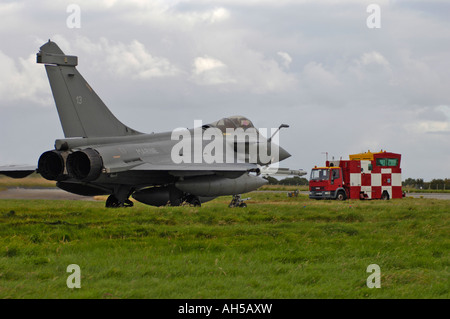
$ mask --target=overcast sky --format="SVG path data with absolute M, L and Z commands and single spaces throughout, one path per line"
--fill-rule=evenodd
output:
M 35 164 L 41 153 L 53 148 L 55 139 L 64 138 L 43 64 L 35 64 L 36 52 L 49 39 L 54 40 L 67 55 L 78 55 L 78 69 L 115 115 L 128 126 L 143 132 L 169 131 L 178 127 L 193 127 L 195 119 L 208 123 L 232 115 L 245 115 L 259 128 L 274 128 L 285 122 L 291 127 L 280 132 L 280 145 L 293 155 L 280 166 L 309 170 L 315 165 L 323 165 L 326 156 L 347 159 L 349 154 L 382 149 L 402 154 L 403 178 L 450 178 L 450 1 L 277 0 L 183 1 L 117 1 L 113 0 L 93 1 L 7 1 L 1 0 L 0 9 L 0 164 Z M 77 4 L 80 9 L 79 27 L 69 28 L 78 22 L 69 4 Z M 376 21 L 375 11 L 367 10 L 371 3 L 380 7 L 380 19 Z M 371 22 L 380 22 L 380 28 L 368 28 L 367 19 Z

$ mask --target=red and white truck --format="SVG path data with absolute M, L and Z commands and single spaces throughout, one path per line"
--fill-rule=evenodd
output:
M 349 155 L 349 160 L 327 161 L 325 167 L 314 167 L 311 172 L 309 187 L 309 198 L 314 199 L 335 199 L 339 200 L 352 199 L 381 199 L 402 198 L 404 195 L 402 191 L 402 184 L 400 163 L 401 161 L 401 154 L 394 153 L 383 151 L 376 153 L 369 152 L 365 153 Z

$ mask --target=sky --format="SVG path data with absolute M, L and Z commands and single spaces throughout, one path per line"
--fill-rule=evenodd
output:
M 437 178 L 450 178 L 450 6 L 450 2 L 442 0 L 378 0 L 254 0 L 238 1 L 176 0 L 146 1 L 140 0 L 64 1 L 0 0 L 0 165 L 19 164 L 36 164 L 41 153 L 54 147 L 54 140 L 64 137 L 43 65 L 36 63 L 36 52 L 50 38 L 67 54 L 78 56 L 78 70 L 116 116 L 125 124 L 141 132 L 161 132 L 180 127 L 193 127 L 195 119 L 207 124 L 232 115 L 245 115 L 259 128 L 275 128 L 284 123 L 291 127 L 280 131 L 279 144 L 292 155 L 279 166 L 309 171 L 316 165 L 323 165 L 326 159 L 348 159 L 349 154 L 384 150 L 402 154 L 402 178 L 422 178 L 426 181 Z

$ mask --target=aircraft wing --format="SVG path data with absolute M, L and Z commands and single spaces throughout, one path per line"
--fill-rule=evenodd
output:
M 10 165 L 6 166 L 0 166 L 0 174 L 6 175 L 6 176 L 14 178 L 23 178 L 31 174 L 36 171 L 36 167 L 35 166 L 21 165 Z

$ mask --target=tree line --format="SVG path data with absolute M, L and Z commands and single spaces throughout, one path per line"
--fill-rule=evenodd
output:
M 271 185 L 309 185 L 309 181 L 305 178 L 300 177 L 298 176 L 290 177 L 280 180 L 270 176 L 263 177 L 268 180 L 270 186 Z
M 407 178 L 406 180 L 402 182 L 402 185 L 408 187 L 419 189 L 433 189 L 450 190 L 450 179 L 447 178 L 443 179 L 433 179 L 429 182 L 424 182 L 424 180 L 420 178 L 419 179 Z
M 429 182 L 425 182 L 423 179 L 419 178 L 419 179 L 408 178 L 402 182 L 403 186 L 412 188 L 421 189 L 441 189 L 450 190 L 450 179 L 446 178 L 447 179 L 434 179 Z M 269 185 L 309 185 L 308 179 L 299 176 L 289 177 L 279 180 L 275 178 L 270 176 L 263 177 L 269 181 Z

